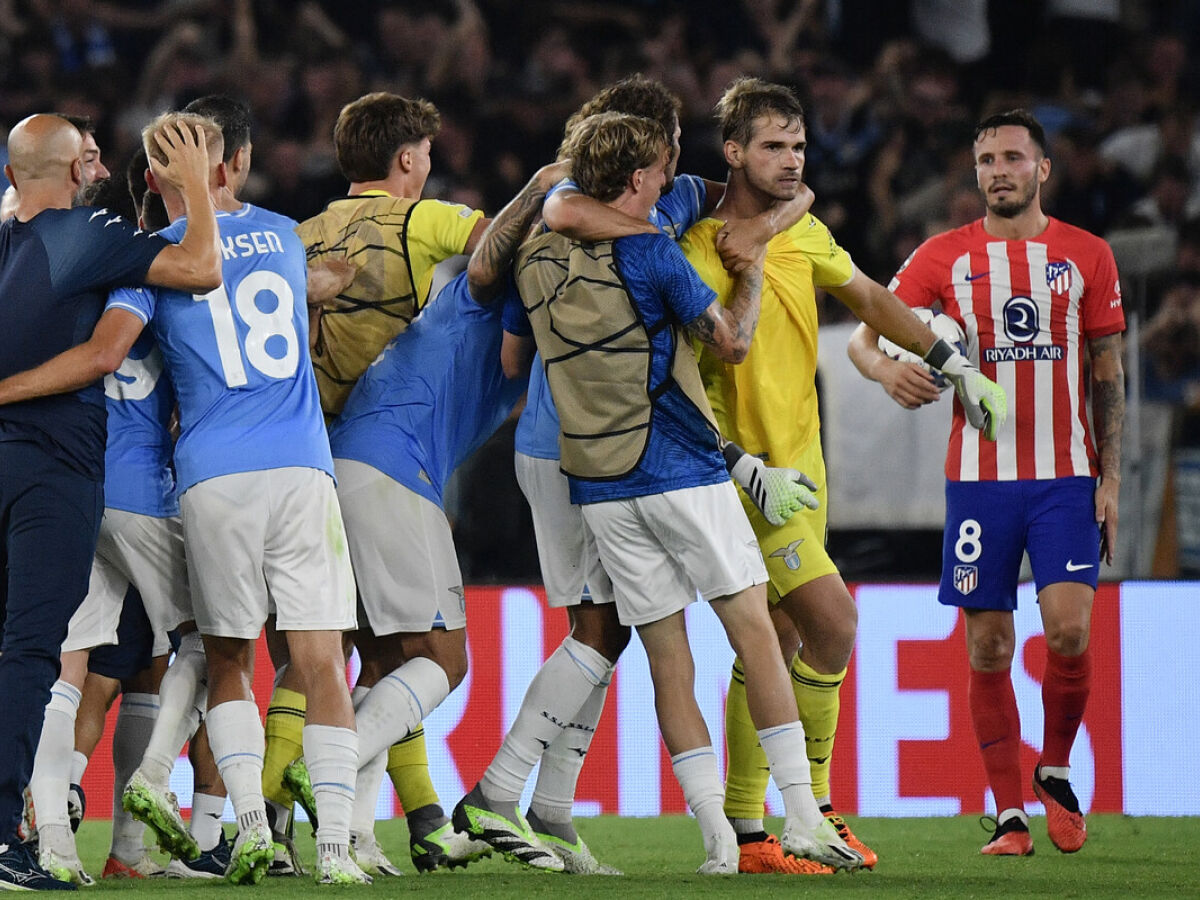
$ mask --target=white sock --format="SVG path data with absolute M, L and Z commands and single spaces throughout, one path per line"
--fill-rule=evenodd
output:
M 696 818 L 702 834 L 706 854 L 711 858 L 723 847 L 736 845 L 736 835 L 723 813 L 724 790 L 718 772 L 716 755 L 711 745 L 682 752 L 671 758 L 672 767 L 689 807 Z
M 782 796 L 786 817 L 797 819 L 810 829 L 819 826 L 824 818 L 814 799 L 811 788 L 811 769 L 805 748 L 805 737 L 802 725 L 798 720 L 758 731 L 757 736 L 767 758 L 773 780 Z
M 571 822 L 577 782 L 604 708 L 613 665 L 600 654 L 587 646 L 568 638 L 574 644 L 590 652 L 589 663 L 603 662 L 605 666 L 599 682 L 592 685 L 584 702 L 573 714 L 569 714 L 561 720 L 569 723 L 551 743 L 542 756 L 538 777 L 530 807 L 543 821 L 563 824 Z
M 1040 765 L 1038 768 L 1038 774 L 1040 778 L 1054 777 L 1064 780 L 1069 780 L 1070 766 L 1052 766 Z
M 736 834 L 740 835 L 747 834 L 756 834 L 765 831 L 764 821 L 761 819 L 731 818 L 730 822 Z
M 350 828 L 351 832 L 356 835 L 374 835 L 375 810 L 381 784 L 386 770 L 387 756 L 386 751 L 369 760 L 359 760 L 360 765 L 355 782 L 355 795 Z M 370 692 L 369 687 L 356 685 L 351 692 L 351 700 L 356 712 Z
M 226 804 L 226 797 L 197 792 L 193 796 L 189 831 L 203 853 L 212 849 L 224 838 L 222 818 Z
M 39 829 L 45 826 L 64 826 L 70 829 L 67 808 L 67 795 L 74 751 L 74 729 L 76 716 L 82 693 L 68 682 L 57 680 L 51 688 L 51 698 L 46 707 L 43 728 L 36 752 L 29 786 L 33 800 Z
M 352 811 L 355 797 L 355 783 L 358 766 L 358 739 L 354 729 L 314 724 L 303 727 L 303 749 L 316 803 L 319 824 L 316 839 L 320 845 L 348 846 Z
M 73 752 L 71 767 L 71 784 L 80 784 L 89 762 L 88 756 L 77 750 Z
M 563 735 L 562 722 L 572 722 L 595 688 L 609 681 L 612 664 L 595 650 L 568 636 L 542 666 L 528 686 L 516 719 L 493 760 L 480 780 L 480 788 L 487 799 L 499 802 L 517 802 L 534 767 L 547 749 Z
M 997 816 L 997 824 L 1001 825 L 1013 818 L 1018 818 L 1023 824 L 1028 825 L 1028 818 L 1027 814 L 1023 809 L 1017 808 L 1009 808 L 1000 812 Z
M 112 754 L 114 773 L 114 795 L 112 837 L 110 855 L 127 862 L 135 861 L 143 854 L 145 826 L 123 809 L 121 802 L 122 791 L 145 754 L 156 720 L 159 708 L 159 695 L 143 693 L 126 693 L 122 697 L 113 733 Z
M 360 760 L 371 760 L 405 736 L 442 702 L 449 693 L 449 683 L 445 671 L 434 661 L 424 657 L 415 657 L 396 669 L 372 687 L 356 712 Z
M 264 728 L 256 704 L 248 699 L 221 703 L 209 710 L 206 720 L 209 740 L 214 757 L 234 808 L 239 830 L 246 830 L 255 824 L 267 822 L 262 791 L 262 773 L 265 742 Z
M 159 715 L 139 767 L 140 771 L 155 787 L 166 789 L 170 774 L 184 745 L 195 732 L 202 717 L 207 695 L 207 666 L 200 633 L 192 632 L 181 638 L 179 649 L 174 660 L 163 677 L 159 693 Z

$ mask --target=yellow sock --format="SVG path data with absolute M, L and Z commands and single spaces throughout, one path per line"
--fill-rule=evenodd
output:
M 728 818 L 761 819 L 764 815 L 765 794 L 769 777 L 769 769 L 765 754 L 759 743 L 756 730 L 748 710 L 743 668 L 740 659 L 734 659 L 726 707 L 727 772 L 724 811 Z
M 829 777 L 831 760 L 840 707 L 840 687 L 846 675 L 846 668 L 835 674 L 819 674 L 797 656 L 792 661 L 791 678 L 799 714 L 806 735 L 806 750 L 810 764 L 813 794 L 818 799 L 830 797 Z
M 263 766 L 263 793 L 265 799 L 287 807 L 292 805 L 292 796 L 281 784 L 284 769 L 303 754 L 302 737 L 306 713 L 306 695 L 278 686 L 272 694 L 265 722 L 266 745 Z
M 427 751 L 423 726 L 418 727 L 389 748 L 386 770 L 405 814 L 429 805 L 441 803 L 430 778 Z

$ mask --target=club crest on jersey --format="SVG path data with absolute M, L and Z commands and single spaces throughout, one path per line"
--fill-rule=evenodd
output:
M 1068 293 L 1071 286 L 1071 264 L 1067 262 L 1047 262 L 1045 269 L 1046 284 L 1052 293 Z
M 773 558 L 782 558 L 785 564 L 789 569 L 794 571 L 800 569 L 801 561 L 797 552 L 798 548 L 804 541 L 804 539 L 799 539 L 788 544 L 786 547 L 778 549 L 768 555 Z
M 972 592 L 978 586 L 978 568 L 973 565 L 956 565 L 954 569 L 953 578 L 953 584 L 955 588 L 961 595 L 966 595 Z

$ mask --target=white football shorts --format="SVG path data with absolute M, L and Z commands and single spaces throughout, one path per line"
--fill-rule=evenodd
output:
M 155 635 L 155 655 L 167 652 L 165 633 L 193 617 L 189 593 L 181 522 L 178 517 L 159 518 L 106 507 L 101 523 L 87 596 L 70 621 L 62 652 L 88 649 L 117 642 L 117 630 L 128 586 L 132 583 L 138 589 Z
M 612 580 L 619 619 L 624 625 L 635 626 L 658 621 L 688 606 L 699 595 L 706 601 L 728 596 L 768 580 L 758 543 L 731 480 L 717 484 L 670 491 L 665 493 L 582 505 L 583 516 L 594 534 L 602 564 Z
M 219 476 L 191 486 L 180 499 L 188 569 L 198 628 L 202 634 L 245 639 L 258 638 L 268 613 L 268 598 L 274 603 L 278 631 L 345 631 L 356 626 L 355 586 L 341 514 L 332 479 L 322 470 L 303 467 L 287 467 Z
M 542 577 L 549 606 L 553 608 L 577 606 L 585 599 L 597 604 L 613 602 L 612 583 L 600 562 L 594 537 L 584 520 L 581 507 L 570 502 L 568 479 L 561 471 L 558 460 L 537 458 L 518 452 L 514 456 L 516 479 L 530 506 Z
M 361 603 L 372 632 L 377 636 L 399 633 L 425 633 L 439 626 L 451 631 L 466 627 L 465 591 L 448 521 L 442 508 L 369 465 L 355 460 L 334 459 L 338 495 L 344 512 L 351 557 L 357 580 Z

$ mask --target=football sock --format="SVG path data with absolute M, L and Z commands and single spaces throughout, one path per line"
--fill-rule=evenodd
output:
M 579 839 L 573 826 L 573 809 L 578 781 L 591 743 L 594 738 L 605 705 L 612 668 L 610 663 L 604 682 L 593 686 L 586 700 L 543 754 L 530 808 L 552 833 L 571 844 Z M 605 659 L 599 653 L 596 658 Z
M 239 830 L 245 830 L 260 822 L 266 823 L 266 818 L 262 788 L 262 769 L 265 737 L 255 701 L 237 700 L 224 702 L 210 709 L 206 721 L 210 746 L 233 806 Z
M 812 791 L 816 797 L 828 797 L 830 793 L 830 768 L 840 708 L 840 691 L 847 669 L 833 674 L 818 673 L 802 660 L 798 654 L 793 659 L 790 671 L 792 686 L 805 736 L 806 752 L 811 771 Z
M 145 826 L 122 808 L 121 795 L 125 786 L 143 758 L 156 722 L 159 709 L 159 698 L 157 694 L 137 693 L 124 693 L 121 699 L 112 739 L 112 756 L 114 772 L 111 855 L 123 860 L 136 860 L 143 854 Z
M 77 750 L 73 754 L 72 759 L 70 784 L 80 784 L 89 762 L 88 756 Z M 118 786 L 123 788 L 123 784 Z
M 318 826 L 316 838 L 318 844 L 348 846 L 351 817 L 354 804 L 356 772 L 358 765 L 358 742 L 354 729 L 314 724 L 305 726 L 303 730 L 304 754 L 317 807 Z
M 764 801 L 769 775 L 769 768 L 765 754 L 759 744 L 757 732 L 748 710 L 743 667 L 740 660 L 735 659 L 732 669 L 725 713 L 725 722 L 728 762 L 726 776 L 724 814 L 731 819 L 761 820 L 764 812 Z
M 265 722 L 266 747 L 263 764 L 263 792 L 265 799 L 275 806 L 291 809 L 293 798 L 281 782 L 285 768 L 303 754 L 303 741 L 302 737 L 306 712 L 306 698 L 304 694 L 282 687 L 275 687 L 268 706 Z
M 359 768 L 354 777 L 355 793 L 350 823 L 351 832 L 358 835 L 369 835 L 374 833 L 375 812 L 387 757 L 382 753 L 370 760 L 359 760 Z M 356 712 L 369 693 L 369 688 L 357 685 L 351 692 L 351 699 Z
M 431 780 L 424 728 L 419 726 L 388 748 L 386 760 L 386 770 L 402 809 L 406 812 L 441 802 Z
M 736 836 L 721 807 L 723 795 L 715 753 L 711 745 L 688 750 L 671 757 L 672 767 L 688 805 L 696 819 L 702 834 L 706 854 L 711 857 L 722 845 L 736 845 Z
M 207 696 L 207 665 L 200 633 L 191 632 L 182 637 L 175 657 L 164 676 L 159 689 L 159 713 L 139 768 L 150 783 L 160 789 L 167 789 L 170 774 L 184 745 L 195 732 L 201 719 Z
M 748 818 L 734 818 L 729 820 L 740 840 L 743 835 L 754 835 L 763 834 L 765 840 L 765 828 L 763 818 L 754 819 Z
M 1042 756 L 1042 774 L 1055 774 L 1045 771 L 1049 768 L 1068 767 L 1071 750 L 1084 714 L 1090 692 L 1091 662 L 1090 650 L 1076 657 L 1062 656 L 1048 649 L 1045 672 L 1042 684 L 1042 699 L 1044 711 L 1044 734 Z
M 226 804 L 226 797 L 197 792 L 193 796 L 189 832 L 196 841 L 201 851 L 206 852 L 213 849 L 224 838 L 222 818 Z
M 1023 809 L 1023 788 L 1019 764 L 1020 726 L 1018 711 L 1009 668 L 996 672 L 981 672 L 971 668 L 969 678 L 968 702 L 974 728 L 988 780 L 993 792 L 997 810 L 1002 811 Z
M 810 766 L 807 758 L 802 751 L 804 745 L 804 728 L 798 720 L 764 729 L 757 733 L 760 744 L 768 760 L 772 777 L 782 796 L 786 816 L 790 819 L 797 819 L 810 828 L 816 828 L 823 820 L 823 816 L 816 804 L 812 791 Z
M 70 829 L 67 808 L 67 795 L 74 749 L 74 724 L 82 693 L 67 681 L 58 680 L 52 686 L 50 699 L 45 709 L 44 721 L 34 760 L 34 764 L 29 786 L 33 801 L 39 830 L 47 826 L 61 826 Z
M 356 712 L 360 758 L 370 760 L 416 728 L 449 694 L 449 682 L 445 672 L 436 662 L 425 657 L 414 657 L 383 678 L 372 687 Z
M 490 765 L 480 780 L 480 789 L 489 800 L 507 803 L 518 801 L 533 768 L 542 756 L 564 731 L 562 723 L 571 722 L 597 686 L 607 682 L 611 664 L 592 648 L 568 636 L 540 668 L 527 689 L 517 716 Z

